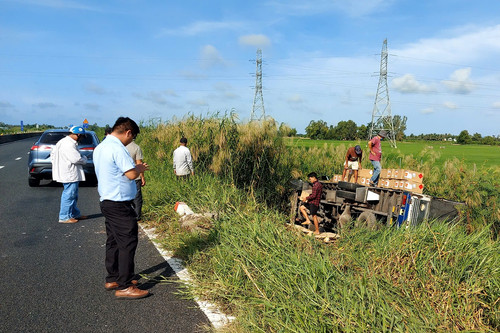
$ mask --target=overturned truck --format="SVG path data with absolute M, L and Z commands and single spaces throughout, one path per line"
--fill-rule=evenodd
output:
M 334 182 L 328 181 L 320 181 L 323 187 L 319 210 L 317 214 L 320 228 L 320 232 L 327 231 L 338 232 L 343 228 L 350 227 L 353 220 L 354 227 L 365 226 L 372 229 L 377 229 L 381 227 L 404 227 L 415 226 L 425 220 L 441 220 L 456 221 L 459 216 L 457 208 L 463 203 L 438 198 L 423 194 L 415 193 L 409 191 L 375 187 L 371 187 L 343 181 Z M 292 224 L 299 224 L 304 220 L 299 209 L 302 200 L 311 193 L 312 185 L 301 180 L 293 180 L 289 182 L 295 191 L 291 197 L 291 210 L 290 219 Z M 314 229 L 314 225 L 310 225 L 309 229 Z

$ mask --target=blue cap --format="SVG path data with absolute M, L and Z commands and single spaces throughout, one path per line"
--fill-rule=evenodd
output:
M 75 134 L 85 134 L 85 131 L 83 127 L 79 126 L 74 126 L 69 129 L 70 133 Z

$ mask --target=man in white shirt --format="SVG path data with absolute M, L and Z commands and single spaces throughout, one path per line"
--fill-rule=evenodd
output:
M 83 165 L 87 163 L 87 158 L 81 155 L 78 149 L 78 140 L 85 134 L 85 130 L 79 126 L 74 126 L 69 130 L 70 134 L 58 142 L 51 153 L 52 171 L 53 180 L 62 183 L 64 188 L 61 196 L 61 200 L 59 216 L 59 223 L 75 223 L 82 219 L 86 219 L 86 216 L 82 216 L 77 206 L 79 182 L 85 180 L 85 175 L 83 169 Z
M 173 163 L 174 173 L 177 175 L 178 179 L 183 178 L 188 178 L 190 174 L 194 176 L 194 171 L 191 154 L 189 148 L 186 147 L 187 143 L 187 139 L 183 137 L 180 140 L 180 146 L 174 150 L 173 155 Z
M 142 206 L 143 202 L 142 195 L 142 187 L 146 186 L 146 182 L 143 171 L 135 180 L 137 191 L 137 193 L 134 199 L 134 208 L 137 216 L 137 220 L 140 221 L 142 220 Z M 143 164 L 143 154 L 140 146 L 135 143 L 135 141 L 133 141 L 127 145 L 126 148 L 129 153 L 134 161 L 136 165 L 139 164 Z

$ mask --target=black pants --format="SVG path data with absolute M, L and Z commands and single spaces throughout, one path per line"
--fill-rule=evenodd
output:
M 142 180 L 138 179 L 140 180 L 135 180 L 136 184 L 137 192 L 136 196 L 134 199 L 134 209 L 136 213 L 137 219 L 137 220 L 141 220 L 142 218 L 142 206 L 143 202 L 142 195 Z
M 133 280 L 135 267 L 134 263 L 134 259 L 138 241 L 138 227 L 136 215 L 133 205 L 133 201 L 118 202 L 116 201 L 105 200 L 100 203 L 101 211 L 105 217 L 105 223 L 107 236 L 106 245 L 106 253 L 105 264 L 107 272 L 106 282 L 117 282 L 119 286 L 118 289 L 124 289 L 132 285 L 131 281 Z

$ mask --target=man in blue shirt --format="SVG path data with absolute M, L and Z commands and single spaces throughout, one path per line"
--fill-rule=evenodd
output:
M 105 288 L 109 290 L 116 289 L 115 294 L 116 298 L 134 299 L 148 296 L 149 292 L 136 287 L 137 281 L 133 279 L 135 272 L 134 258 L 138 242 L 138 227 L 136 215 L 133 205 L 133 200 L 136 195 L 136 185 L 134 180 L 143 172 L 149 169 L 147 164 L 135 164 L 125 146 L 134 140 L 140 131 L 138 125 L 131 119 L 127 117 L 119 117 L 115 123 L 111 132 L 102 143 L 96 147 L 93 154 L 95 170 L 98 180 L 98 190 L 100 197 L 100 203 L 101 211 L 105 217 L 105 223 L 107 236 L 106 245 L 106 255 L 105 264 L 108 274 L 106 278 Z

